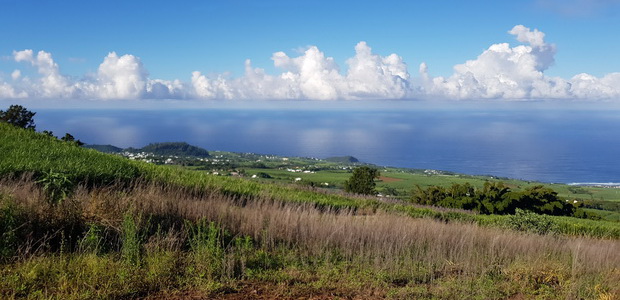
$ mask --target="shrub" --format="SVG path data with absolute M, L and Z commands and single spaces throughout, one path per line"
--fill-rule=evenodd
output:
M 506 224 L 510 229 L 529 232 L 531 233 L 544 234 L 553 233 L 557 231 L 557 224 L 548 216 L 544 215 L 540 215 L 529 211 L 525 211 L 517 208 L 515 214 L 510 216 L 506 220 Z

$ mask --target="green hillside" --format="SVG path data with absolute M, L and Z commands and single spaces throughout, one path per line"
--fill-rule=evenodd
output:
M 331 157 L 325 158 L 326 161 L 340 163 L 358 163 L 359 161 L 358 159 L 352 156 L 339 156 L 337 157 Z
M 111 145 L 107 145 L 91 144 L 82 146 L 85 148 L 92 149 L 106 153 L 120 153 L 124 151 L 132 153 L 138 153 L 142 152 L 149 153 L 160 156 L 173 156 L 194 157 L 203 158 L 211 156 L 208 151 L 202 148 L 194 146 L 184 142 L 166 142 L 164 143 L 153 143 L 141 148 L 125 148 L 125 149 Z
M 86 144 L 88 145 L 83 145 L 84 148 L 93 149 L 94 149 L 101 152 L 108 153 L 119 153 L 123 151 L 123 148 L 118 147 L 111 145 L 106 145 L 90 144 Z
M 152 143 L 144 147 L 138 149 L 130 148 L 126 149 L 127 151 L 134 152 L 144 152 L 162 156 L 180 156 L 203 157 L 210 157 L 209 152 L 205 149 L 190 145 L 184 142 L 165 142 L 163 143 Z
M 394 299 L 517 298 L 612 298 L 620 292 L 617 282 L 620 278 L 620 223 L 520 213 L 514 216 L 481 215 L 461 210 L 414 205 L 404 202 L 357 196 L 305 186 L 254 181 L 242 178 L 209 175 L 204 171 L 150 164 L 88 149 L 35 132 L 0 123 L 0 298 L 71 299 L 113 298 L 242 299 L 255 296 L 270 299 L 311 298 L 390 298 Z

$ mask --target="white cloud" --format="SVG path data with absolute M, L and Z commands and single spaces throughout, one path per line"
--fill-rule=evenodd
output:
M 75 91 L 75 87 L 71 86 L 69 81 L 67 78 L 60 74 L 59 67 L 55 62 L 50 53 L 43 51 L 39 51 L 36 56 L 34 54 L 32 50 L 28 49 L 29 50 L 18 51 L 14 51 L 13 55 L 16 62 L 29 62 L 32 66 L 36 67 L 38 72 L 41 76 L 40 79 L 31 86 L 29 94 L 36 97 L 50 98 L 55 97 L 71 97 Z
M 407 96 L 409 92 L 408 83 L 409 75 L 406 65 L 400 56 L 393 54 L 386 57 L 382 57 L 371 52 L 371 48 L 364 42 L 360 42 L 355 46 L 356 55 L 347 61 L 349 67 L 346 79 L 348 86 L 348 94 L 351 96 L 375 98 L 403 98 Z
M 17 69 L 15 70 L 11 73 L 11 76 L 14 81 L 15 80 L 19 79 L 21 76 L 21 71 Z
M 250 60 L 246 60 L 246 70 L 244 76 L 236 79 L 230 79 L 222 75 L 208 77 L 197 71 L 192 73 L 192 84 L 196 97 L 211 99 L 304 99 L 323 100 L 377 98 L 402 98 L 408 95 L 407 81 L 409 77 L 406 65 L 401 58 L 395 54 L 384 57 L 374 54 L 365 42 L 361 42 L 355 47 L 356 55 L 347 61 L 349 67 L 346 75 L 341 74 L 339 67 L 332 57 L 328 57 L 315 46 L 308 47 L 299 57 L 289 57 L 285 52 L 277 52 L 272 55 L 273 65 L 283 71 L 278 75 L 268 75 L 262 69 L 252 68 Z
M 13 51 L 13 59 L 17 62 L 23 62 L 28 63 L 37 69 L 40 77 L 34 80 L 27 77 L 21 77 L 21 70 L 15 70 L 11 75 L 14 81 L 20 81 L 16 84 L 1 83 L 0 98 L 22 98 L 26 97 L 39 98 L 77 98 L 100 99 L 129 99 L 152 98 L 185 98 L 188 87 L 178 80 L 171 81 L 156 79 L 152 80 L 148 79 L 148 73 L 138 57 L 128 54 L 119 56 L 114 52 L 109 53 L 99 66 L 96 74 L 79 80 L 74 80 L 61 74 L 58 65 L 53 59 L 51 54 L 41 50 L 35 55 L 33 50 L 28 49 L 20 51 Z
M 27 98 L 28 94 L 27 93 L 23 91 L 19 92 L 17 91 L 10 85 L 8 83 L 0 82 L 0 99 L 5 98 L 5 99 L 12 98 Z
M 588 100 L 620 98 L 620 73 L 612 73 L 600 78 L 585 73 L 579 74 L 567 80 L 562 78 L 545 76 L 543 72 L 553 64 L 556 51 L 556 45 L 545 42 L 545 34 L 537 30 L 532 30 L 522 25 L 518 25 L 508 32 L 516 37 L 517 41 L 527 44 L 513 47 L 506 43 L 492 45 L 474 60 L 470 60 L 454 67 L 454 74 L 447 78 L 441 77 L 432 78 L 425 63 L 420 66 L 420 76 L 422 84 L 422 97 L 431 98 L 468 99 L 487 98 L 521 99 L 581 99 Z
M 620 98 L 620 73 L 610 73 L 601 78 L 598 78 L 592 75 L 581 73 L 571 78 L 569 82 L 570 86 L 570 92 L 575 98 L 584 99 L 591 99 Z
M 496 44 L 492 45 L 475 59 L 455 66 L 453 75 L 447 78 L 440 77 L 430 78 L 425 65 L 420 68 L 421 76 L 425 81 L 426 92 L 430 95 L 442 97 L 461 99 L 478 98 L 503 98 L 516 99 L 531 98 L 535 95 L 554 98 L 565 96 L 561 93 L 557 95 L 550 94 L 549 84 L 542 72 L 553 63 L 553 59 L 556 49 L 555 45 L 547 44 L 544 40 L 544 33 L 537 30 L 532 31 L 522 25 L 518 25 L 508 32 L 515 36 L 517 40 L 527 44 L 512 47 L 507 43 Z
M 61 75 L 59 67 L 48 52 L 40 51 L 35 55 L 33 50 L 13 51 L 13 60 L 28 63 L 38 71 L 39 76 L 33 79 L 22 75 L 20 70 L 15 70 L 11 75 L 13 83 L 0 82 L 0 98 L 73 98 L 106 99 L 309 99 L 317 100 L 354 99 L 401 99 L 405 98 L 446 99 L 611 99 L 620 97 L 620 73 L 611 73 L 599 78 L 585 73 L 567 79 L 547 76 L 543 73 L 554 64 L 556 45 L 547 42 L 545 33 L 518 24 L 508 31 L 520 44 L 499 43 L 491 45 L 476 58 L 454 66 L 454 73 L 449 76 L 431 76 L 427 65 L 423 62 L 419 67 L 419 76 L 410 77 L 407 66 L 401 57 L 395 54 L 383 56 L 377 54 L 363 41 L 355 45 L 355 55 L 346 61 L 346 70 L 342 71 L 333 58 L 326 55 L 315 46 L 309 46 L 292 57 L 283 52 L 275 52 L 271 58 L 275 67 L 281 71 L 272 75 L 259 68 L 253 68 L 250 60 L 245 61 L 245 73 L 236 79 L 227 74 L 204 74 L 199 71 L 192 72 L 190 81 L 151 79 L 146 69 L 138 57 L 130 54 L 121 55 L 111 52 L 103 60 L 96 73 L 77 80 Z
M 104 99 L 133 99 L 140 98 L 145 94 L 148 74 L 140 61 L 137 57 L 128 54 L 119 57 L 115 52 L 110 52 L 104 59 L 103 63 L 100 64 L 97 75 L 97 96 Z

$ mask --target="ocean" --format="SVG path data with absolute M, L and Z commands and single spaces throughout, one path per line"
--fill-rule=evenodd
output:
M 554 183 L 620 183 L 620 106 L 607 103 L 580 103 L 556 101 L 528 102 L 488 102 L 338 101 L 330 103 L 312 101 L 290 102 L 216 102 L 197 105 L 190 102 L 160 104 L 154 101 L 129 107 L 118 104 L 90 107 L 56 108 L 51 104 L 34 110 L 37 130 L 52 130 L 58 137 L 68 132 L 84 142 L 92 144 L 110 144 L 122 147 L 141 147 L 152 142 L 182 141 L 211 150 L 215 150 L 323 158 L 333 156 L 352 155 L 364 162 L 385 166 L 442 170 L 469 174 L 488 175 Z

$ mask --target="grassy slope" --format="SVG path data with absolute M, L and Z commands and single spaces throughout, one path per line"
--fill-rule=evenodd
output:
M 378 209 L 400 213 L 415 217 L 426 217 L 448 221 L 457 221 L 474 222 L 487 226 L 502 226 L 505 222 L 506 216 L 497 216 L 475 215 L 463 212 L 439 210 L 428 208 L 420 208 L 409 205 L 391 204 L 372 199 L 353 198 L 331 193 L 323 193 L 307 189 L 275 184 L 264 184 L 259 182 L 229 177 L 213 176 L 197 171 L 192 171 L 171 167 L 153 165 L 74 146 L 35 132 L 18 129 L 0 122 L 0 176 L 28 173 L 41 174 L 50 170 L 66 174 L 73 182 L 86 182 L 97 185 L 104 185 L 119 182 L 127 182 L 137 178 L 143 178 L 148 181 L 170 184 L 196 191 L 213 190 L 237 197 L 264 197 L 286 202 L 311 203 L 321 207 L 348 208 L 374 211 Z M 552 217 L 558 224 L 558 228 L 564 234 L 620 238 L 620 224 L 611 222 L 596 221 L 571 218 Z M 434 180 L 439 177 L 428 177 Z M 345 172 L 337 176 L 345 176 Z M 322 175 L 316 174 L 303 174 L 307 175 Z M 326 178 L 316 178 L 322 180 Z
M 501 226 L 506 217 L 480 215 L 335 195 L 299 188 L 226 177 L 211 176 L 200 172 L 136 162 L 63 143 L 38 134 L 0 124 L 0 178 L 11 174 L 32 173 L 36 175 L 51 170 L 64 173 L 76 182 L 88 181 L 92 185 L 122 184 L 137 178 L 163 184 L 120 193 L 114 187 L 108 192 L 80 189 L 71 201 L 62 202 L 59 206 L 48 205 L 36 190 L 28 187 L 11 187 L 0 192 L 0 212 L 9 216 L 10 207 L 3 204 L 17 199 L 30 209 L 12 214 L 25 222 L 21 225 L 0 215 L 0 224 L 8 224 L 20 232 L 42 223 L 41 229 L 56 226 L 69 232 L 56 241 L 57 249 L 5 264 L 0 264 L 0 296 L 39 298 L 122 298 L 150 296 L 196 298 L 238 292 L 241 299 L 257 290 L 253 285 L 258 282 L 266 298 L 296 298 L 311 295 L 322 298 L 366 298 L 372 294 L 374 298 L 505 298 L 509 297 L 578 298 L 608 297 L 617 292 L 618 260 L 614 251 L 618 241 L 531 235 L 476 226 L 467 223 Z M 184 234 L 179 227 L 172 226 L 162 233 L 150 217 L 157 214 L 164 221 L 179 217 L 201 217 L 201 212 L 234 233 L 224 242 L 221 237 L 215 239 L 197 233 Z M 564 233 L 618 238 L 620 234 L 619 224 L 567 218 L 552 218 Z M 113 237 L 109 252 L 88 249 L 89 235 L 98 229 L 103 237 Z M 358 213 L 324 214 L 322 207 L 353 208 Z M 209 190 L 218 191 L 227 198 L 211 200 L 202 198 L 199 193 Z M 260 202 L 236 207 L 238 197 L 257 198 Z M 73 230 L 80 230 L 72 243 L 77 250 L 63 250 Z M 127 217 L 134 207 L 141 207 L 146 215 Z M 278 201 L 310 203 L 304 206 L 280 205 Z M 425 217 L 451 222 L 437 222 L 414 218 Z M 202 243 L 192 247 L 192 240 Z M 180 223 L 195 229 L 191 223 Z

